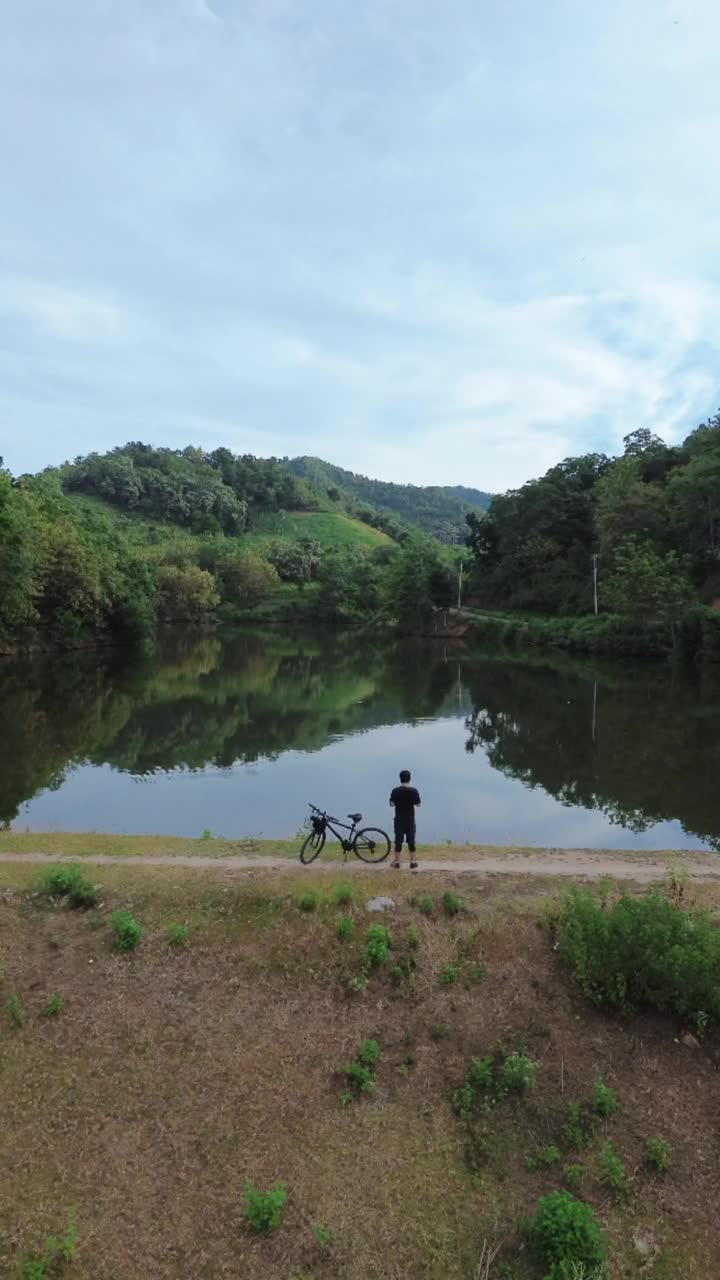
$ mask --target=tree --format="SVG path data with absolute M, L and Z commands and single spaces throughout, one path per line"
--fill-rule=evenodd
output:
M 222 585 L 224 600 L 248 608 L 258 604 L 268 596 L 280 581 L 277 571 L 269 561 L 250 551 L 240 551 L 220 558 L 217 562 L 216 573 Z
M 665 451 L 666 447 L 665 443 L 662 439 L 647 428 L 639 428 L 626 435 L 623 439 L 625 457 L 638 457 L 645 454 Z
M 633 537 L 626 540 L 616 550 L 614 568 L 602 583 L 602 600 L 611 610 L 626 615 L 667 623 L 672 626 L 692 596 L 692 588 L 681 561 L 674 551 L 661 555 L 650 544 Z
M 163 621 L 199 621 L 209 614 L 219 605 L 219 594 L 216 581 L 212 574 L 195 566 L 180 568 L 170 565 L 161 565 L 157 572 L 157 587 L 156 608 L 158 617 Z

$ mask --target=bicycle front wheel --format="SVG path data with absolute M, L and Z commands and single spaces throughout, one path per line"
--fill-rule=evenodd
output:
M 390 838 L 383 830 L 371 828 L 366 828 L 359 831 L 355 836 L 353 842 L 353 851 L 358 858 L 368 863 L 380 863 L 388 856 L 391 846 Z
M 306 838 L 301 848 L 300 855 L 300 862 L 307 865 L 314 861 L 322 850 L 324 846 L 326 838 L 326 831 L 317 831 L 313 830 Z

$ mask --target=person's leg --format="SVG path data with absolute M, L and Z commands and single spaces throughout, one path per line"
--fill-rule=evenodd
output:
M 401 819 L 396 815 L 394 821 L 394 846 L 395 854 L 392 866 L 399 869 L 400 863 L 400 856 L 402 851 L 403 837 L 403 825 Z
M 411 870 L 417 868 L 416 845 L 416 828 L 414 820 L 408 824 L 407 833 L 408 846 L 410 854 L 410 866 Z

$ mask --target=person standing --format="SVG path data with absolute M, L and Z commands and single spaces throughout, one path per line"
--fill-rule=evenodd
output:
M 400 869 L 403 844 L 406 840 L 410 856 L 410 871 L 417 870 L 418 864 L 416 856 L 416 828 L 415 809 L 421 805 L 421 795 L 411 783 L 411 772 L 405 769 L 400 772 L 400 784 L 392 790 L 389 801 L 395 812 L 394 820 L 395 858 L 392 864 L 394 869 Z

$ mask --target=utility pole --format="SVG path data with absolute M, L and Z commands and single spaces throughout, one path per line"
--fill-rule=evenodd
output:
M 463 576 L 463 570 L 464 566 L 462 560 L 459 565 L 458 586 L 458 600 L 457 607 L 459 611 L 461 607 Z
M 597 554 L 592 554 L 593 574 L 593 587 L 594 609 L 595 616 L 598 614 L 598 575 L 597 562 L 598 558 Z

